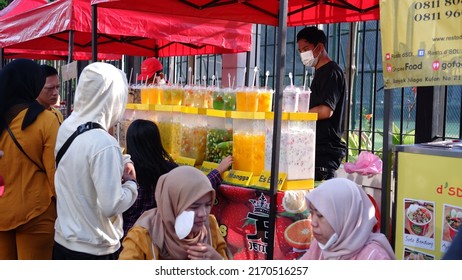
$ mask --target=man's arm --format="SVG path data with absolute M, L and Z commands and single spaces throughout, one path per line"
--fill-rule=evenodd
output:
M 321 104 L 310 109 L 309 112 L 312 113 L 317 113 L 318 115 L 318 120 L 328 119 L 329 118 L 333 115 L 333 111 L 329 106 L 322 104 Z

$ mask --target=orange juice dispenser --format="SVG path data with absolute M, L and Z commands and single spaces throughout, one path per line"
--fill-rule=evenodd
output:
M 207 126 L 207 122 L 204 109 L 192 107 L 182 107 L 181 112 L 180 153 L 179 155 L 183 157 L 195 159 L 195 165 L 202 165 L 205 158 L 206 150 Z
M 233 137 L 232 120 L 230 117 L 230 112 L 221 110 L 208 109 L 206 113 L 207 117 L 207 133 L 206 156 L 206 160 L 211 162 L 220 163 L 222 159 L 232 154 L 233 150 Z
M 305 180 L 310 179 L 314 180 L 315 146 L 315 134 L 317 114 L 313 113 L 291 113 L 283 112 L 281 122 L 280 154 L 279 157 L 279 172 L 288 174 L 286 180 Z M 272 148 L 274 113 L 266 113 L 266 132 L 265 155 L 265 170 L 271 170 Z
M 163 105 L 156 105 L 155 109 L 156 113 L 157 124 L 159 129 L 160 134 L 163 147 L 174 159 L 179 156 L 180 144 L 180 137 L 181 115 L 181 106 Z
M 265 142 L 265 113 L 261 112 L 242 112 L 234 111 L 230 113 L 233 121 L 233 169 L 243 171 L 252 172 L 256 175 L 260 174 L 264 167 L 265 149 L 264 150 Z

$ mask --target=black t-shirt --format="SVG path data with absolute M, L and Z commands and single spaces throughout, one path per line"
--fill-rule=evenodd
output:
M 316 124 L 316 153 L 315 166 L 337 169 L 346 153 L 346 147 L 344 142 L 342 141 L 343 127 L 342 128 L 345 100 L 345 95 L 346 89 L 344 73 L 338 65 L 333 61 L 331 61 L 316 70 L 311 86 L 310 108 L 323 104 L 328 106 L 333 110 L 333 114 L 330 118 L 323 120 L 318 120 Z

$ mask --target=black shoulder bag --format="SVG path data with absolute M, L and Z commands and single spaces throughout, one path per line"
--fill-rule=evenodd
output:
M 16 145 L 23 154 L 32 162 L 39 168 L 39 170 L 45 173 L 47 172 L 38 164 L 38 163 L 31 159 L 28 155 L 24 150 L 12 132 L 8 124 L 6 127 L 7 131 Z
M 62 157 L 65 153 L 75 138 L 79 135 L 89 130 L 98 128 L 104 130 L 104 129 L 100 124 L 92 122 L 88 122 L 86 123 L 81 125 L 77 127 L 77 130 L 71 135 L 60 149 L 57 154 L 56 159 L 56 169 Z

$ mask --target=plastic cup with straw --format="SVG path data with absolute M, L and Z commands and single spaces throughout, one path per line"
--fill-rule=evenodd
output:
M 308 112 L 309 110 L 309 104 L 311 92 L 310 87 L 306 88 L 306 83 L 307 79 L 308 71 L 305 71 L 304 81 L 303 90 L 299 93 L 298 100 L 298 106 L 297 111 L 300 112 Z
M 258 107 L 258 90 L 256 86 L 255 87 L 256 80 L 256 76 L 257 76 L 259 71 L 258 67 L 254 67 L 254 73 L 252 82 L 251 87 L 247 88 L 246 91 L 246 111 L 251 112 L 256 112 Z
M 259 90 L 258 99 L 258 106 L 257 110 L 260 112 L 271 112 L 272 108 L 273 90 L 269 89 L 267 85 L 268 81 L 268 77 L 270 73 L 269 71 L 266 71 L 265 75 L 266 75 L 265 83 L 265 87 Z
M 285 88 L 283 92 L 283 99 L 282 110 L 285 112 L 297 112 L 298 93 L 300 89 L 295 87 L 293 83 L 293 77 L 291 72 L 289 73 L 290 85 L 286 87 Z
M 246 67 L 244 67 L 242 85 L 237 89 L 236 90 L 236 110 L 239 111 L 247 111 L 247 90 L 245 87 L 245 83 Z M 234 80 L 233 83 L 234 85 Z

